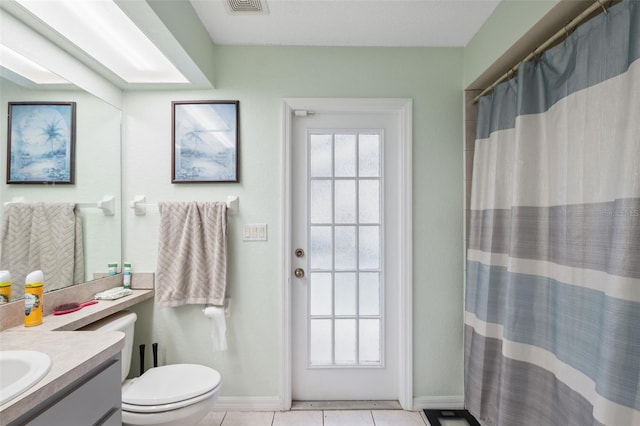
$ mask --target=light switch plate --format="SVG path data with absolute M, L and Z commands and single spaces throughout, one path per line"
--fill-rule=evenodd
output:
M 262 223 L 260 224 L 245 224 L 243 231 L 243 241 L 267 241 L 267 223 Z

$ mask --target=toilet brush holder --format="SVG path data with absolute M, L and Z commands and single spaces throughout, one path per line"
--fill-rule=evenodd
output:
M 144 360 L 145 348 L 145 344 L 141 344 L 139 345 L 140 361 L 140 375 L 141 377 L 144 373 Z
M 158 343 L 154 343 L 152 344 L 153 358 L 153 366 L 155 369 L 158 365 L 158 361 L 157 357 L 158 353 Z

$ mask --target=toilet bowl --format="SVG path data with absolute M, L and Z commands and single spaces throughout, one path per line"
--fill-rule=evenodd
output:
M 134 312 L 122 311 L 84 327 L 83 330 L 120 331 L 125 332 L 125 343 L 122 353 L 122 417 L 123 425 L 175 426 L 195 424 L 209 412 L 218 398 L 222 376 L 215 370 L 205 366 L 193 364 L 177 364 L 151 368 L 139 377 L 125 381 L 130 368 L 133 344 L 133 330 L 137 316 Z

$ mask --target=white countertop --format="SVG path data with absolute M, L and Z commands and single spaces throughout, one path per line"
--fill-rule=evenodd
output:
M 147 289 L 134 289 L 132 294 L 115 300 L 99 300 L 97 304 L 84 307 L 77 311 L 68 314 L 58 315 L 47 315 L 43 317 L 43 323 L 37 326 L 27 327 L 20 325 L 8 329 L 5 331 L 71 331 L 76 330 L 89 324 L 148 299 L 154 296 L 154 291 Z

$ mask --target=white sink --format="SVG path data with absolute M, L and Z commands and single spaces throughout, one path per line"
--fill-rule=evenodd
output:
M 4 351 L 0 351 L 0 406 L 19 395 L 37 383 L 47 374 L 51 367 L 51 358 L 46 354 L 41 352 L 29 350 L 8 350 Z

